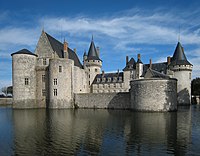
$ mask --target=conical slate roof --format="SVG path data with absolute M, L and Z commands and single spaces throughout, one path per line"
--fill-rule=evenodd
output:
M 88 55 L 87 59 L 90 60 L 101 60 L 98 55 L 93 41 L 92 39 L 88 53 Z
M 37 55 L 33 53 L 26 49 L 23 49 L 21 50 L 11 54 L 11 56 L 17 54 L 24 54 L 37 56 Z
M 169 65 L 191 65 L 191 64 L 187 59 L 184 53 L 184 50 L 180 42 L 178 42 L 178 43 L 175 50 L 174 54 L 171 60 L 171 64 Z

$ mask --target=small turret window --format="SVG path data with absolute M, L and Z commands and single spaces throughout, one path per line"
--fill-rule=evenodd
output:
M 44 76 L 46 75 L 42 75 L 42 82 L 45 82 L 46 77 Z
M 53 85 L 57 85 L 57 79 L 54 79 L 53 83 L 55 84 Z
M 47 63 L 47 62 L 46 58 L 43 58 L 43 65 L 46 65 Z
M 99 71 L 97 69 L 97 68 L 95 68 L 95 72 Z
M 25 78 L 25 85 L 29 85 L 29 78 Z
M 189 79 L 191 79 L 191 73 L 189 73 Z
M 62 66 L 59 66 L 59 72 L 62 72 Z
M 46 90 L 44 89 L 42 89 L 42 96 L 46 96 Z
M 53 91 L 54 96 L 57 96 L 57 89 L 54 89 L 54 93 Z

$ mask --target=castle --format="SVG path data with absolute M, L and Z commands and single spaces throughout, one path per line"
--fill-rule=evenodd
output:
M 76 49 L 70 49 L 67 42 L 62 43 L 57 40 L 44 31 L 42 32 L 35 50 L 35 54 L 26 49 L 21 50 L 12 54 L 12 68 L 13 90 L 13 108 L 71 108 L 75 107 L 76 101 L 75 95 L 83 95 L 90 94 L 91 96 L 95 95 L 104 95 L 106 97 L 112 94 L 118 95 L 124 92 L 123 96 L 132 91 L 136 92 L 138 87 L 134 87 L 134 82 L 138 82 L 141 80 L 142 84 L 146 80 L 156 80 L 155 85 L 160 80 L 167 80 L 163 86 L 165 86 L 164 92 L 168 85 L 168 93 L 173 92 L 177 92 L 173 98 L 174 103 L 182 104 L 186 105 L 190 104 L 191 94 L 191 82 L 192 64 L 187 59 L 184 53 L 184 50 L 179 41 L 174 52 L 173 57 L 167 57 L 166 62 L 158 63 L 154 63 L 150 60 L 150 64 L 144 64 L 139 53 L 138 55 L 137 61 L 133 58 L 129 59 L 126 55 L 126 65 L 123 70 L 123 72 L 118 71 L 114 73 L 107 73 L 101 71 L 102 63 L 100 56 L 100 52 L 99 48 L 95 46 L 93 39 L 92 40 L 87 54 L 86 51 L 83 56 L 83 65 L 80 61 L 76 53 Z M 154 89 L 153 82 L 151 81 L 150 89 L 159 90 L 159 86 Z M 172 83 L 168 81 L 174 81 L 173 85 L 170 87 Z M 171 102 L 167 102 L 163 102 L 171 105 Z M 174 82 L 176 78 L 178 82 Z M 144 89 L 143 92 L 147 93 Z

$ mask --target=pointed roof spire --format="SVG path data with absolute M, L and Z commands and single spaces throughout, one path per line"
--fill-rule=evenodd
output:
M 191 64 L 187 59 L 185 55 L 184 50 L 180 42 L 179 41 L 176 47 L 175 51 L 171 60 L 171 64 L 169 65 L 191 65 Z
M 86 51 L 85 49 L 84 54 L 83 56 L 87 56 Z
M 92 42 L 93 40 L 93 33 L 92 35 Z
M 88 53 L 88 58 L 86 59 L 91 60 L 101 60 L 99 57 L 96 49 L 95 46 L 93 39 L 93 35 L 92 34 L 92 39 Z

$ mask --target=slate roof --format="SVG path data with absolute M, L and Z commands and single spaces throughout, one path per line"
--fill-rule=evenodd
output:
M 118 72 L 120 73 L 117 72 L 115 73 L 111 73 L 97 74 L 93 82 L 93 84 L 99 84 L 114 83 L 122 83 L 124 80 L 123 76 L 123 72 Z M 118 78 L 117 79 L 115 82 L 114 78 Z M 105 78 L 105 80 L 104 82 L 102 78 Z M 109 81 L 109 78 L 111 78 L 111 81 Z M 100 81 L 98 81 L 99 78 Z M 120 79 L 121 76 L 121 81 Z
M 171 61 L 170 65 L 191 65 L 191 64 L 187 59 L 185 55 L 184 50 L 180 42 L 178 42 L 178 43 L 175 50 L 172 59 L 171 57 Z
M 26 49 L 23 49 L 21 50 L 11 54 L 11 56 L 15 55 L 16 54 L 25 54 L 37 56 L 37 55 L 33 53 Z
M 164 62 L 160 63 L 153 63 L 152 65 L 152 69 L 161 73 L 165 73 L 166 75 L 167 69 L 168 67 L 167 62 Z M 143 72 L 146 73 L 147 70 L 150 66 L 150 64 L 144 64 L 143 68 Z
M 99 57 L 97 53 L 97 51 L 95 47 L 95 45 L 93 41 L 92 39 L 88 53 L 87 60 L 98 60 L 102 61 Z
M 146 78 L 158 78 L 169 79 L 170 77 L 164 74 L 154 70 L 150 68 L 148 68 L 144 76 Z
M 129 62 L 127 63 L 125 68 L 122 70 L 124 71 L 133 70 L 131 69 L 136 69 L 136 60 L 135 62 L 134 58 L 131 58 Z
M 60 42 L 45 32 L 46 35 L 48 39 L 53 50 L 57 53 L 60 58 L 63 58 L 64 56 L 63 49 L 64 45 Z M 69 59 L 74 60 L 74 65 L 78 67 L 83 68 L 82 64 L 81 64 L 79 59 L 76 53 L 68 47 L 68 53 Z

